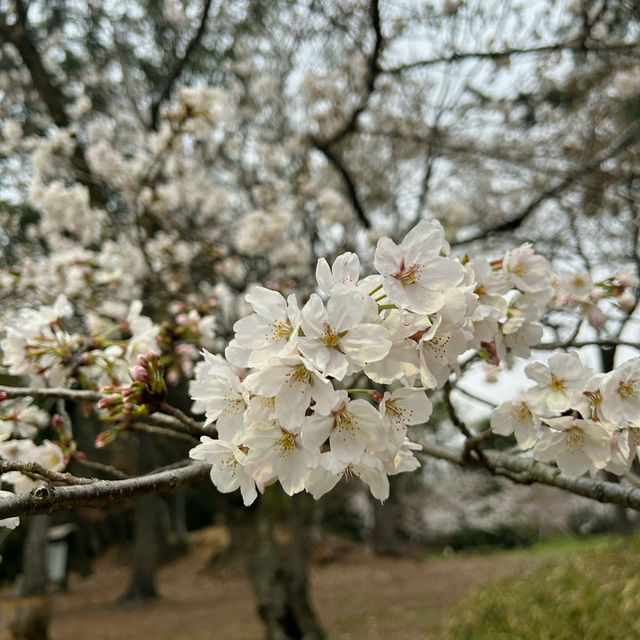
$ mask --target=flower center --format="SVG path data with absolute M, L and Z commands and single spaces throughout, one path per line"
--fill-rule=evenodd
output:
M 274 340 L 288 339 L 291 336 L 293 329 L 290 324 L 277 320 L 273 320 L 268 326 L 267 339 Z
M 628 398 L 633 396 L 635 391 L 634 386 L 634 380 L 629 380 L 627 381 L 620 381 L 617 392 L 623 398 Z
M 290 386 L 296 383 L 301 383 L 305 385 L 309 385 L 311 378 L 311 372 L 302 364 L 298 364 L 292 371 L 288 372 L 285 376 L 287 381 Z
M 525 423 L 530 419 L 532 415 L 530 410 L 527 404 L 523 402 L 515 407 L 513 413 L 514 417 L 516 417 L 520 423 Z
M 327 326 L 324 332 L 320 338 L 321 341 L 326 347 L 331 348 L 340 349 L 340 338 L 344 336 L 348 332 L 337 332 L 333 330 L 330 326 Z
M 276 442 L 275 448 L 281 452 L 281 457 L 283 457 L 295 450 L 296 446 L 295 435 L 291 433 L 287 433 Z
M 583 450 L 583 435 L 582 430 L 577 427 L 573 427 L 567 430 L 567 447 L 569 451 L 573 451 L 576 449 Z
M 420 280 L 422 271 L 421 265 L 413 263 L 405 267 L 404 260 L 401 263 L 399 271 L 392 276 L 404 285 L 412 284 Z

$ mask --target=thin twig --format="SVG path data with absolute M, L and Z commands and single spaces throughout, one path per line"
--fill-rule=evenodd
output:
M 26 462 L 14 460 L 7 460 L 0 457 L 0 474 L 10 472 L 19 472 L 33 479 L 40 480 L 47 480 L 51 482 L 69 485 L 84 485 L 94 483 L 92 479 L 73 476 L 72 474 L 53 471 L 35 462 Z
M 97 473 L 106 474 L 118 479 L 128 479 L 130 476 L 114 466 L 83 458 L 76 454 L 72 456 L 73 461 L 80 466 Z

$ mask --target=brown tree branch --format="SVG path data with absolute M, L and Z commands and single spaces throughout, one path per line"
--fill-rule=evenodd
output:
M 7 460 L 0 457 L 0 474 L 17 471 L 33 479 L 40 480 L 48 480 L 52 482 L 70 485 L 82 485 L 91 484 L 94 480 L 87 478 L 73 476 L 72 474 L 53 471 L 35 462 L 26 462 L 14 460 Z
M 595 159 L 570 173 L 561 181 L 549 189 L 542 192 L 530 201 L 528 205 L 515 217 L 501 224 L 483 229 L 473 236 L 464 240 L 450 242 L 451 246 L 458 246 L 470 243 L 498 233 L 509 232 L 516 229 L 547 200 L 557 197 L 577 181 L 592 172 L 598 170 L 602 163 L 614 157 L 640 139 L 640 119 L 627 128 L 605 151 L 597 155 Z
M 125 480 L 95 480 L 91 484 L 57 487 L 48 484 L 35 488 L 29 492 L 0 500 L 0 519 L 16 516 L 23 516 L 44 513 L 50 513 L 78 506 L 101 506 L 136 496 L 172 490 L 188 484 L 202 481 L 208 478 L 210 465 L 206 463 L 193 463 L 181 468 L 163 471 Z
M 87 390 L 79 390 L 64 388 L 15 387 L 9 386 L 0 386 L 0 393 L 5 394 L 6 398 L 36 397 L 49 398 L 58 398 L 68 400 L 82 402 L 80 401 L 97 402 L 105 395 L 97 391 Z
M 379 62 L 383 44 L 379 5 L 379 0 L 372 0 L 370 7 L 371 22 L 375 37 L 374 47 L 369 59 L 365 84 L 364 93 L 359 103 L 351 113 L 342 126 L 327 139 L 323 140 L 315 136 L 311 136 L 311 141 L 314 147 L 321 152 L 340 174 L 345 184 L 354 209 L 359 220 L 365 228 L 370 228 L 371 224 L 365 212 L 358 195 L 355 183 L 340 156 L 332 147 L 344 139 L 348 134 L 353 133 L 356 129 L 358 118 L 367 107 L 371 96 L 375 88 L 375 82 L 381 70 Z
M 85 458 L 81 457 L 76 453 L 72 457 L 74 463 L 91 471 L 97 473 L 109 475 L 117 479 L 126 479 L 131 477 L 116 467 Z
M 197 442 L 197 438 L 182 431 L 170 428 L 160 427 L 137 421 L 126 425 L 126 429 L 130 430 L 146 432 L 159 437 L 167 437 L 180 440 L 192 445 Z
M 182 57 L 178 59 L 170 72 L 163 90 L 158 98 L 151 104 L 150 121 L 151 130 L 158 131 L 160 108 L 163 102 L 167 100 L 171 93 L 176 82 L 186 67 L 191 56 L 198 46 L 206 30 L 206 24 L 212 2 L 208 0 L 205 1 L 198 29 L 189 43 Z
M 582 38 L 568 42 L 564 42 L 525 48 L 509 48 L 499 51 L 455 52 L 447 56 L 440 56 L 398 65 L 394 67 L 381 68 L 381 73 L 396 75 L 409 71 L 439 64 L 448 64 L 469 59 L 480 59 L 501 60 L 512 56 L 549 53 L 561 51 L 571 51 L 606 52 L 627 51 L 639 48 L 640 43 L 622 43 L 589 47 L 584 48 Z
M 516 482 L 524 484 L 539 483 L 560 488 L 569 492 L 596 500 L 600 502 L 614 504 L 624 507 L 640 510 L 640 488 L 632 487 L 618 483 L 614 483 L 584 476 L 574 478 L 565 475 L 556 467 L 536 461 L 531 458 L 485 449 L 484 454 L 492 467 L 491 472 L 496 472 L 509 478 Z M 429 456 L 445 460 L 463 466 L 483 466 L 465 459 L 463 452 L 441 445 L 423 442 L 423 452 Z

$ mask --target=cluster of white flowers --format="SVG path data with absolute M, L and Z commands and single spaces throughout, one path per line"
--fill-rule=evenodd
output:
M 501 404 L 492 415 L 491 424 L 493 431 L 501 436 L 513 434 L 522 449 L 533 449 L 534 458 L 544 462 L 554 461 L 566 475 L 574 476 L 603 469 L 619 474 L 626 473 L 636 454 L 636 448 L 640 443 L 640 358 L 631 359 L 607 374 L 594 374 L 592 369 L 583 365 L 576 353 L 560 353 L 551 357 L 547 366 L 537 361 L 526 366 L 525 373 L 538 384 L 526 391 L 522 398 Z
M 288 495 L 304 490 L 319 498 L 343 478 L 358 476 L 368 484 L 374 497 L 384 500 L 388 494 L 388 476 L 420 466 L 412 451 L 421 448 L 407 438 L 407 426 L 427 422 L 433 408 L 425 391 L 441 388 L 456 369 L 458 357 L 470 348 L 482 348 L 487 359 L 529 355 L 529 346 L 538 342 L 543 332 L 537 323 L 551 295 L 549 264 L 526 244 L 493 263 L 452 259 L 439 222 L 422 222 L 410 231 L 399 246 L 387 237 L 378 241 L 374 262 L 377 274 L 360 279 L 360 259 L 350 252 L 339 256 L 331 267 L 321 258 L 316 269 L 317 286 L 327 301 L 314 292 L 301 309 L 294 294 L 285 299 L 279 292 L 257 288 L 245 298 L 255 312 L 234 324 L 235 337 L 222 357 L 205 352 L 191 387 L 195 412 L 206 414 L 207 424 L 216 423 L 219 439 L 206 438 L 190 452 L 192 458 L 211 461 L 211 479 L 221 492 L 239 489 L 248 505 L 265 486 L 278 480 Z M 372 389 L 372 384 L 393 385 L 383 394 Z M 366 388 L 352 388 L 364 380 Z
M 64 386 L 73 378 L 83 377 L 92 381 L 94 386 L 101 386 L 114 381 L 127 379 L 129 368 L 134 365 L 139 354 L 158 348 L 156 339 L 160 329 L 148 317 L 141 315 L 142 304 L 136 300 L 130 306 L 125 325 L 132 336 L 124 341 L 108 339 L 110 333 L 120 328 L 110 326 L 105 337 L 95 336 L 88 340 L 78 333 L 68 331 L 64 320 L 69 311 L 69 303 L 65 296 L 61 294 L 53 305 L 22 311 L 5 330 L 5 336 L 0 342 L 2 362 L 10 375 L 29 376 L 33 384 L 45 384 L 49 386 Z
M 590 325 L 598 331 L 604 328 L 611 314 L 602 308 L 601 302 L 606 300 L 626 314 L 632 311 L 636 304 L 636 298 L 635 291 L 640 283 L 633 264 L 628 263 L 621 267 L 613 276 L 605 278 L 595 283 L 590 273 L 584 270 L 565 270 L 552 277 L 552 283 L 554 294 L 549 306 L 558 309 L 574 309 L 587 319 Z
M 49 440 L 44 440 L 40 445 L 36 445 L 31 439 L 13 439 L 0 443 L 0 457 L 9 461 L 34 462 L 52 471 L 60 471 L 64 468 L 66 463 L 62 449 L 55 443 Z M 16 493 L 27 492 L 43 482 L 31 478 L 18 471 L 10 471 L 0 475 L 0 480 L 12 485 Z

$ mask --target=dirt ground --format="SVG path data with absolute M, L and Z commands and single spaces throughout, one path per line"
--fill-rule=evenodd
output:
M 94 574 L 87 578 L 71 577 L 69 593 L 52 595 L 53 620 L 51 627 L 51 640 L 256 640 L 262 639 L 262 627 L 254 611 L 250 586 L 240 563 L 235 561 L 210 566 L 211 544 L 206 538 L 195 539 L 190 554 L 164 566 L 159 571 L 158 584 L 163 598 L 156 603 L 139 608 L 125 608 L 117 602 L 127 585 L 129 571 L 126 561 L 114 551 L 98 560 Z M 507 552 L 496 554 L 437 557 L 424 560 L 381 558 L 372 556 L 360 547 L 352 546 L 341 552 L 334 562 L 312 566 L 311 576 L 314 605 L 330 640 L 393 639 L 412 640 L 443 639 L 441 628 L 451 607 L 470 588 L 505 575 L 532 568 L 531 558 L 521 552 Z M 544 560 L 542 556 L 536 559 L 536 564 Z

